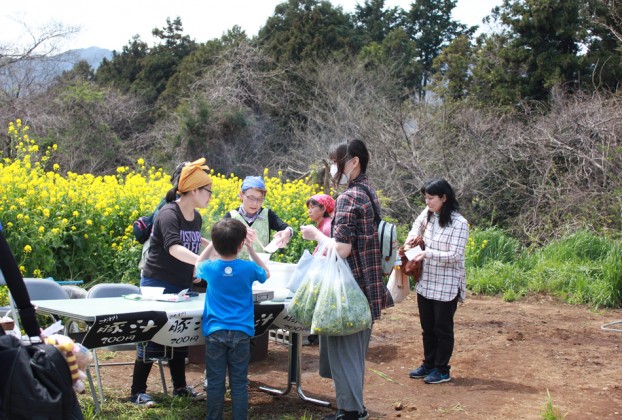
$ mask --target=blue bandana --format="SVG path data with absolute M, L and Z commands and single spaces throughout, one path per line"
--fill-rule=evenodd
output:
M 244 180 L 241 187 L 241 191 L 244 192 L 249 189 L 255 188 L 263 191 L 267 191 L 266 190 L 265 184 L 262 177 L 258 176 L 247 176 Z

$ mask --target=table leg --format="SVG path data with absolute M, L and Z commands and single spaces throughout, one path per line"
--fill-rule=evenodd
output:
M 300 381 L 301 377 L 300 373 L 301 347 L 302 347 L 300 334 L 296 332 L 290 331 L 289 338 L 288 365 L 288 387 L 284 390 L 279 390 L 274 388 L 262 386 L 258 388 L 262 391 L 276 395 L 281 396 L 285 395 L 289 393 L 294 384 L 296 387 L 298 396 L 304 401 L 327 407 L 331 406 L 329 402 L 308 397 L 304 393 Z

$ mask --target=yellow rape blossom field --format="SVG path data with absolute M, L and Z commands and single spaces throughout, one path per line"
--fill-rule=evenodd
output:
M 137 283 L 139 279 L 138 263 L 143 246 L 134 240 L 132 224 L 138 217 L 150 214 L 171 187 L 170 176 L 161 169 L 150 166 L 142 159 L 138 159 L 133 167 L 119 167 L 114 175 L 97 176 L 90 174 L 63 173 L 58 164 L 51 164 L 56 145 L 41 147 L 28 134 L 28 128 L 19 121 L 9 124 L 8 132 L 11 142 L 9 156 L 3 156 L 0 165 L 0 217 L 6 237 L 25 277 L 52 277 L 56 279 L 81 279 L 88 283 L 120 281 Z M 306 199 L 320 191 L 320 186 L 311 183 L 309 179 L 285 180 L 280 172 L 273 176 L 266 168 L 263 174 L 268 191 L 264 206 L 271 208 L 287 223 L 297 231 L 301 225 L 310 223 L 305 205 Z M 213 173 L 213 195 L 208 207 L 200 210 L 203 218 L 204 236 L 208 237 L 213 222 L 223 217 L 225 213 L 239 206 L 238 194 L 242 180 L 233 174 L 227 175 Z M 296 235 L 286 249 L 275 255 L 272 260 L 296 262 L 304 248 L 312 249 L 314 245 Z

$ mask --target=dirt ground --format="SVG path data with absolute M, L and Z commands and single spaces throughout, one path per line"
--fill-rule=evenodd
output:
M 382 320 L 375 325 L 368 355 L 365 382 L 365 403 L 372 418 L 418 418 L 539 419 L 548 401 L 547 388 L 553 403 L 567 419 L 610 418 L 622 416 L 622 367 L 621 358 L 622 332 L 603 331 L 600 325 L 622 319 L 622 310 L 593 311 L 583 307 L 564 304 L 547 297 L 532 297 L 508 304 L 497 297 L 470 296 L 458 308 L 455 318 L 456 343 L 451 365 L 452 380 L 448 383 L 432 385 L 408 377 L 408 372 L 422 362 L 421 334 L 415 297 L 412 293 L 405 301 L 385 311 Z M 260 384 L 283 389 L 287 384 L 287 346 L 270 340 L 266 360 L 252 363 L 250 367 L 250 396 L 251 418 L 298 419 L 302 417 L 317 419 L 334 411 L 298 399 L 295 388 L 286 396 L 276 397 L 258 390 Z M 318 376 L 318 346 L 304 346 L 301 373 L 303 390 L 306 395 L 335 403 L 331 381 Z M 203 366 L 190 363 L 187 369 L 188 384 L 202 383 Z M 119 386 L 127 386 L 127 375 L 118 375 Z M 152 374 L 150 386 L 157 390 L 157 375 Z M 105 386 L 113 386 L 114 380 L 108 375 Z

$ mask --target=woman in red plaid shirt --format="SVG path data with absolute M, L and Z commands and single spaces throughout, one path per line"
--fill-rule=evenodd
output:
M 426 249 L 413 258 L 418 261 L 424 261 L 421 278 L 416 287 L 419 312 L 423 338 L 424 358 L 422 365 L 409 373 L 409 377 L 417 379 L 422 378 L 426 384 L 436 384 L 451 381 L 449 361 L 452 355 L 454 344 L 454 324 L 453 320 L 458 301 L 465 298 L 466 285 L 465 250 L 469 232 L 467 220 L 458 213 L 459 205 L 452 188 L 445 179 L 437 179 L 427 182 L 420 191 L 425 198 L 426 208 L 416 219 L 406 241 L 406 245 L 413 245 L 414 239 L 422 232 Z
M 393 302 L 382 278 L 381 263 L 381 254 L 372 201 L 362 185 L 371 192 L 376 208 L 380 210 L 380 204 L 374 191 L 369 183 L 366 171 L 369 160 L 369 153 L 364 143 L 358 139 L 334 147 L 329 156 L 332 162 L 331 175 L 336 183 L 345 189 L 336 199 L 332 233 L 337 253 L 346 260 L 359 286 L 368 299 L 373 320 L 380 319 L 382 309 L 393 306 Z M 351 335 L 325 337 L 331 375 L 335 385 L 337 405 L 338 411 L 324 420 L 349 420 L 368 419 L 368 414 L 363 403 L 363 388 L 365 368 L 365 359 L 371 335 L 371 328 Z M 313 226 L 303 227 L 302 238 L 323 242 L 327 237 Z

